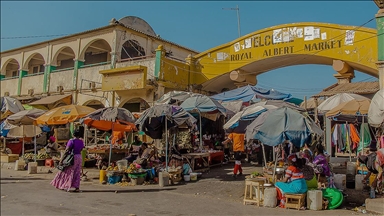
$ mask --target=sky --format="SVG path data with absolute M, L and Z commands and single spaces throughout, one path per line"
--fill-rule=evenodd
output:
M 282 24 L 301 22 L 322 22 L 356 26 L 360 26 L 374 17 L 378 10 L 373 1 L 366 0 L 364 1 L 212 1 L 172 1 L 166 2 L 154 1 L 150 2 L 142 1 L 51 1 L 1 1 L 1 51 L 7 50 L 59 37 L 59 35 L 76 33 L 108 25 L 112 18 L 119 19 L 126 16 L 137 16 L 145 20 L 151 25 L 155 32 L 165 39 L 201 52 L 236 39 L 238 35 L 238 23 L 236 11 L 224 10 L 222 8 L 235 8 L 238 4 L 240 17 L 241 36 L 264 28 Z M 259 87 L 278 90 L 302 99 L 306 96 L 308 97 L 337 82 L 333 76 L 335 72 L 331 66 L 317 65 L 301 65 L 277 69 L 257 76 Z M 353 82 L 364 81 L 376 81 L 374 77 L 355 71 Z M 376 28 L 375 20 L 365 25 L 365 27 Z

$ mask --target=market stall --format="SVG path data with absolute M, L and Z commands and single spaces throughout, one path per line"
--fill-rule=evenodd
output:
M 110 107 L 108 108 L 103 108 L 90 113 L 83 118 L 82 121 L 87 127 L 94 128 L 105 131 L 120 132 L 131 132 L 137 130 L 134 124 L 135 120 L 136 120 L 132 113 L 127 110 L 123 108 Z M 115 143 L 110 138 L 109 150 L 108 165 L 110 165 L 112 160 L 113 147 Z
M 196 122 L 196 119 L 193 117 L 181 107 L 167 104 L 158 104 L 144 111 L 140 118 L 135 122 L 139 130 L 144 132 L 149 136 L 154 139 L 157 144 L 156 148 L 162 150 L 165 146 L 165 157 L 166 169 L 168 169 L 169 153 L 170 147 L 175 147 L 176 144 L 179 148 L 179 141 L 188 141 L 188 135 L 184 134 L 185 135 L 180 134 L 179 129 L 185 133 L 188 128 L 192 128 Z M 174 139 L 169 139 L 170 135 L 170 128 L 173 133 L 171 136 Z M 164 138 L 165 140 L 159 145 L 160 140 Z M 173 144 L 171 146 L 169 143 L 170 140 L 173 140 Z M 186 129 L 184 132 L 182 128 Z M 178 137 L 177 142 L 176 141 L 176 137 Z
M 226 110 L 220 103 L 213 99 L 207 96 L 203 95 L 194 95 L 185 100 L 180 106 L 187 111 L 193 113 L 198 113 L 199 117 L 199 149 L 202 150 L 203 148 L 203 138 L 202 121 L 202 117 L 210 119 L 214 121 L 216 121 L 220 115 L 222 115 L 226 116 Z
M 190 166 L 193 172 L 204 172 L 209 170 L 209 163 L 210 153 L 208 152 L 204 152 L 206 153 L 192 153 L 184 154 L 182 155 L 183 159 L 185 159 Z
M 367 122 L 367 117 L 369 106 L 371 101 L 368 99 L 353 99 L 346 102 L 341 103 L 330 110 L 331 111 L 326 112 L 326 117 L 330 118 L 336 123 L 332 129 L 332 142 L 336 150 L 335 154 L 337 157 L 341 153 L 348 152 L 351 162 L 352 155 L 355 156 L 359 153 L 358 152 L 362 153 L 368 146 L 371 142 L 371 137 L 370 128 Z M 360 127 L 360 133 L 358 133 L 357 127 Z

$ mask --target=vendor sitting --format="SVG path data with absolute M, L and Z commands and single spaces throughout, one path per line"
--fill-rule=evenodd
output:
M 59 154 L 58 147 L 58 143 L 57 145 L 56 140 L 54 136 L 52 136 L 47 140 L 48 144 L 45 147 L 46 153 L 51 157 L 60 155 Z
M 316 179 L 321 183 L 326 185 L 324 186 L 328 186 L 331 182 L 332 183 L 330 178 L 328 178 L 332 175 L 330 167 L 328 163 L 327 157 L 325 153 L 323 145 L 319 143 L 315 147 L 315 152 L 316 156 L 314 158 L 312 163 L 314 168 L 314 170 L 318 178 Z
M 147 166 L 148 162 L 148 161 L 154 154 L 154 152 L 152 148 L 148 148 L 148 147 L 147 143 L 143 143 L 141 146 L 142 153 L 139 156 L 134 162 L 140 165 L 144 168 Z
M 289 166 L 285 172 L 285 177 L 283 180 L 279 181 L 275 184 L 278 196 L 278 200 L 280 200 L 280 204 L 279 207 L 284 208 L 285 206 L 285 194 L 302 194 L 307 192 L 307 185 L 302 172 L 301 169 L 303 167 L 302 160 L 299 160 L 296 154 L 292 154 L 288 156 L 288 164 Z
M 129 150 L 129 154 L 128 157 L 124 158 L 130 163 L 131 163 L 137 159 L 141 150 L 141 147 L 132 145 L 131 146 Z
M 138 136 L 135 136 L 134 139 L 134 143 L 133 141 L 132 145 L 137 146 L 141 146 L 142 144 L 142 142 Z
M 183 161 L 181 153 L 180 154 L 178 145 L 174 145 L 176 146 L 173 146 L 171 150 L 171 154 L 169 166 L 171 167 L 175 167 L 175 168 L 180 166 L 183 167 Z

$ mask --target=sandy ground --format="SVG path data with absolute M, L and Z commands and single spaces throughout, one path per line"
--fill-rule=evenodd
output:
M 229 164 L 221 167 L 215 167 L 205 174 L 196 182 L 189 182 L 161 188 L 157 185 L 131 186 L 101 185 L 98 180 L 99 173 L 97 169 L 87 169 L 89 181 L 82 182 L 81 187 L 82 193 L 70 193 L 61 191 L 54 188 L 49 184 L 55 173 L 48 174 L 46 168 L 39 168 L 38 174 L 29 175 L 26 171 L 14 171 L 12 166 L 2 166 L 1 173 L 1 215 L 127 215 L 131 214 L 142 215 L 256 215 L 306 215 L 310 214 L 317 215 L 363 215 L 345 208 L 351 208 L 349 204 L 337 210 L 317 211 L 307 210 L 303 211 L 257 207 L 253 205 L 243 205 L 244 181 L 244 176 L 235 180 L 231 177 L 233 165 Z M 254 171 L 261 171 L 261 167 L 255 167 L 245 163 L 244 168 L 244 175 L 249 174 Z M 347 201 L 352 202 L 347 196 Z M 363 202 L 365 199 L 357 199 Z

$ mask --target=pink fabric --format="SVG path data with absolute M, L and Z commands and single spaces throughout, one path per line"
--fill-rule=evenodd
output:
M 57 140 L 56 139 L 54 136 L 50 136 L 49 140 L 53 143 Z
M 60 171 L 56 174 L 55 178 L 51 181 L 51 185 L 58 189 L 67 190 L 71 188 L 79 188 L 80 186 L 80 180 L 82 160 L 82 156 L 78 154 L 77 154 L 75 155 L 74 156 L 74 165 L 66 168 L 64 171 Z
M 384 148 L 384 136 L 383 134 L 380 138 L 380 148 Z

